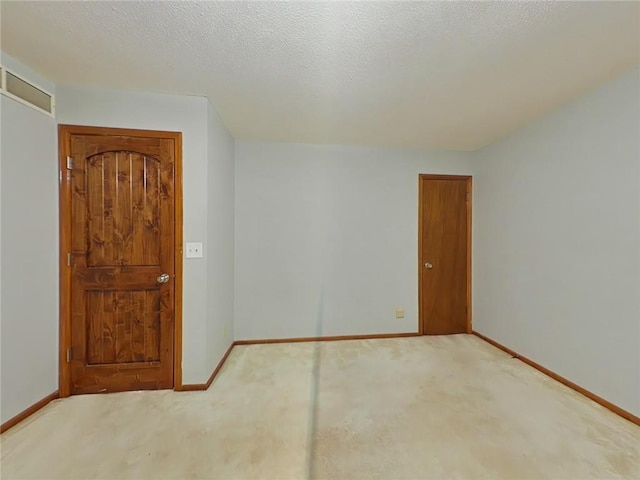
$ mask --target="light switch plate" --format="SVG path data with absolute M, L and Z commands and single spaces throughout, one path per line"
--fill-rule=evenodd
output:
M 186 242 L 186 258 L 203 258 L 203 244 L 200 242 Z

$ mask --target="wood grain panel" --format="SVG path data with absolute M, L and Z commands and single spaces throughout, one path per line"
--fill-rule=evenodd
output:
M 160 219 L 159 210 L 161 201 L 159 184 L 160 178 L 160 161 L 135 152 L 117 151 L 89 157 L 87 162 L 86 183 L 92 187 L 88 195 L 87 206 L 89 247 L 88 266 L 156 266 L 160 264 Z
M 161 311 L 159 289 L 154 290 L 120 291 L 87 291 L 87 317 L 88 321 L 87 338 L 87 364 L 92 365 L 160 361 L 159 346 L 161 342 L 160 315 Z
M 89 298 L 93 297 L 96 299 L 91 303 L 93 307 L 87 314 L 88 318 L 95 317 L 100 319 L 100 324 L 101 330 L 97 333 L 101 341 L 95 346 L 99 348 L 95 357 L 100 356 L 101 360 L 95 363 L 105 364 L 116 363 L 117 359 L 116 342 L 117 331 L 116 333 L 115 316 L 113 307 L 115 295 L 113 291 L 99 292 L 90 292 Z
M 95 364 L 106 363 L 104 353 L 106 349 L 104 344 L 105 340 L 106 332 L 104 328 L 104 311 L 103 304 L 104 294 L 101 292 L 89 292 L 86 299 L 88 324 L 87 333 L 87 339 L 86 356 L 88 364 Z
M 160 166 L 157 161 L 150 158 L 144 158 L 144 170 L 145 174 L 144 179 L 144 226 L 142 239 L 144 258 L 144 265 L 154 265 L 160 263 L 160 257 L 161 237 L 158 235 L 160 231 Z M 172 221 L 166 216 L 166 222 Z
M 131 327 L 131 349 L 133 362 L 142 362 L 146 360 L 146 351 L 145 340 L 146 322 L 151 321 L 155 323 L 157 316 L 148 316 L 144 307 L 146 304 L 146 296 L 144 291 L 128 291 L 129 299 L 129 309 L 127 313 Z
M 154 361 L 160 359 L 159 345 L 160 343 L 160 321 L 159 323 L 160 306 L 159 297 L 157 291 L 144 291 L 145 298 L 142 300 L 144 305 L 154 305 L 156 309 L 153 313 L 153 322 L 145 318 L 145 329 L 144 333 L 145 343 L 145 361 Z
M 87 264 L 94 266 L 104 264 L 104 244 L 103 239 L 104 235 L 102 206 L 103 200 L 103 185 L 101 181 L 103 173 L 101 157 L 91 157 L 87 163 L 82 162 L 82 166 L 85 171 L 86 184 L 94 186 L 91 190 L 83 189 L 82 193 L 74 191 L 79 198 L 78 205 L 86 205 L 86 223 L 88 227 L 86 231 L 86 237 L 79 231 L 85 224 L 79 210 L 74 207 L 74 239 L 74 252 L 81 252 L 87 251 Z M 79 175 L 74 171 L 74 188 L 76 179 Z
M 423 334 L 445 334 L 464 333 L 470 330 L 469 302 L 470 298 L 470 177 L 442 176 L 434 176 L 422 175 L 420 179 L 419 255 L 420 323 Z M 427 262 L 432 268 L 426 267 Z
M 117 183 L 115 177 L 116 169 L 114 163 L 114 155 L 108 153 L 100 156 L 101 174 L 102 186 L 99 178 L 96 183 L 88 183 L 88 189 L 101 187 L 102 193 L 101 203 L 98 205 L 90 205 L 90 214 L 101 216 L 103 220 L 102 229 L 102 234 L 100 240 L 103 245 L 103 257 L 101 265 L 104 266 L 119 265 L 115 261 L 115 236 L 114 203 L 117 203 Z M 93 266 L 90 262 L 88 266 Z
M 74 171 L 74 176 L 72 188 L 72 203 L 71 207 L 72 211 L 77 213 L 73 216 L 75 225 L 85 225 L 87 222 L 87 202 L 90 195 L 99 195 L 99 192 L 87 192 L 86 187 L 86 178 L 85 163 L 81 162 Z M 80 253 L 87 251 L 87 240 L 85 234 L 71 236 L 72 243 L 71 251 L 74 255 Z M 77 152 L 82 158 L 85 154 L 85 145 L 80 138 L 76 137 L 72 139 L 72 149 Z M 72 173 L 68 172 L 69 176 Z
M 131 152 L 115 152 L 116 159 L 115 164 L 116 169 L 114 181 L 116 185 L 116 195 L 114 199 L 114 238 L 115 252 L 113 264 L 126 266 L 132 264 L 132 232 L 133 228 L 131 211 L 132 207 L 131 200 L 132 194 L 131 190 L 133 186 L 130 180 L 130 165 L 132 156 L 139 156 Z
M 131 183 L 131 226 L 132 230 L 131 251 L 131 265 L 145 265 L 144 226 L 146 208 L 146 167 L 147 159 L 134 159 L 132 155 L 130 159 Z M 134 188 L 133 186 L 142 186 L 142 188 Z
M 69 226 L 74 261 L 71 267 L 69 325 L 64 334 L 70 348 L 66 369 L 70 383 L 64 393 L 92 393 L 135 389 L 166 388 L 173 386 L 174 368 L 179 368 L 179 362 L 174 362 L 174 348 L 181 343 L 173 334 L 180 314 L 175 310 L 176 246 L 176 231 L 175 164 L 179 137 L 102 135 L 79 133 L 68 134 L 65 144 L 74 160 L 74 167 L 69 181 L 73 196 Z M 163 273 L 169 274 L 169 282 L 160 284 L 156 279 Z
M 113 293 L 114 297 L 113 308 L 113 312 L 115 328 L 115 339 L 116 363 L 131 363 L 132 356 L 130 340 L 131 329 L 127 321 L 127 317 L 126 292 L 118 291 Z

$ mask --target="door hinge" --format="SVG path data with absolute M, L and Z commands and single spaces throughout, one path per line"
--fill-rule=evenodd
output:
M 466 194 L 466 201 L 468 202 L 470 199 L 470 194 L 468 191 Z
M 73 264 L 73 258 L 71 253 L 68 253 L 67 256 L 67 266 L 72 266 Z
M 70 346 L 67 350 L 66 354 L 66 358 L 67 362 L 70 362 L 72 358 L 72 349 Z
M 74 168 L 74 164 L 73 159 L 71 156 L 67 156 L 66 159 L 66 167 L 68 170 L 72 170 Z

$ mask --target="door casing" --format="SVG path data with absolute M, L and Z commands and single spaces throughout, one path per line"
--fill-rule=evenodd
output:
M 174 139 L 174 157 L 175 161 L 174 174 L 174 213 L 175 223 L 174 227 L 175 245 L 174 338 L 174 351 L 173 366 L 174 390 L 181 390 L 182 384 L 182 303 L 183 269 L 183 191 L 182 168 L 182 133 L 161 131 L 70 125 L 59 125 L 58 130 L 59 162 L 59 277 L 60 286 L 59 309 L 59 397 L 68 397 L 71 393 L 71 378 L 69 364 L 67 360 L 67 352 L 71 344 L 71 291 L 72 269 L 67 263 L 67 255 L 71 250 L 72 221 L 71 214 L 72 199 L 71 184 L 71 170 L 67 170 L 67 157 L 71 152 L 71 135 L 91 135 Z
M 461 175 L 419 174 L 419 181 L 418 208 L 418 292 L 419 308 L 418 333 L 425 335 L 425 324 L 423 300 L 423 288 L 422 273 L 426 257 L 423 248 L 423 242 L 422 233 L 424 208 L 423 201 L 423 196 L 425 185 L 428 180 L 444 180 L 465 181 L 468 196 L 467 207 L 467 239 L 466 243 L 467 265 L 467 282 L 466 289 L 467 305 L 466 334 L 472 334 L 472 201 L 473 197 L 472 190 L 472 176 Z

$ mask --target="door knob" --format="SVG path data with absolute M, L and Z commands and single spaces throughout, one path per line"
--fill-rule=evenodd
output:
M 430 269 L 434 268 L 432 267 L 434 266 L 430 263 L 429 262 L 425 263 L 425 268 Z
M 170 277 L 170 275 L 166 273 L 163 273 L 157 277 L 157 283 L 161 284 L 166 283 L 169 281 Z

